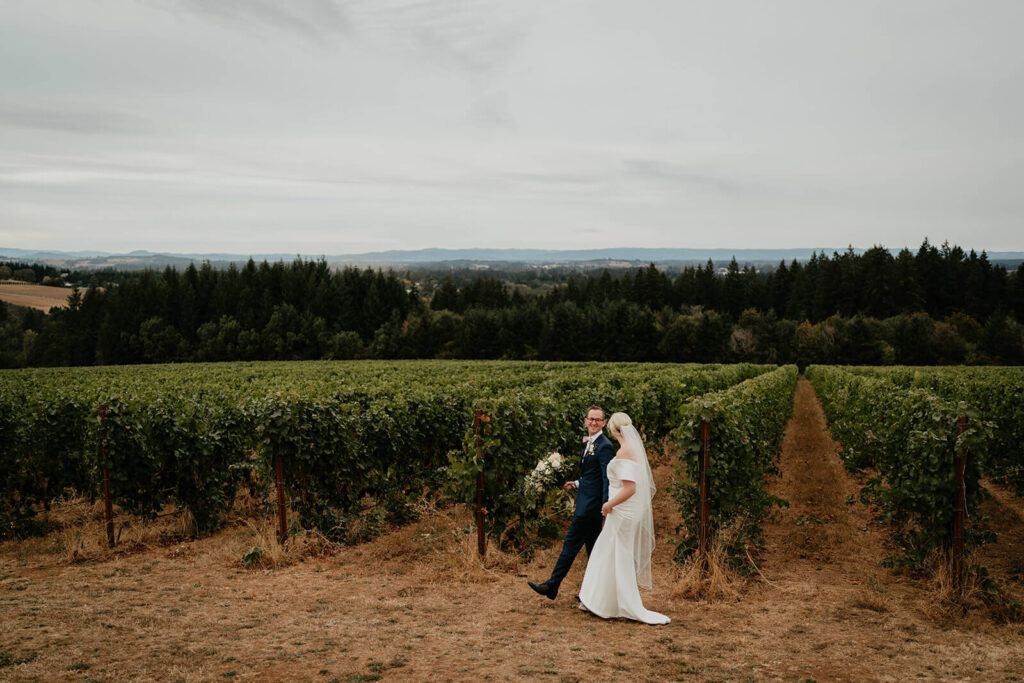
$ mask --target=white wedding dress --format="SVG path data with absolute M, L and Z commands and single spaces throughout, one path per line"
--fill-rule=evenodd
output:
M 590 555 L 579 595 L 581 608 L 603 618 L 626 618 L 650 624 L 668 624 L 670 617 L 644 608 L 639 591 L 638 582 L 650 589 L 650 555 L 653 544 L 653 527 L 649 494 L 644 496 L 642 485 L 653 493 L 653 486 L 650 482 L 650 470 L 645 457 L 642 463 L 618 457 L 608 463 L 609 499 L 613 498 L 622 488 L 624 480 L 637 482 L 637 493 L 614 507 L 606 517 L 604 525 Z M 633 429 L 628 426 L 622 430 Z

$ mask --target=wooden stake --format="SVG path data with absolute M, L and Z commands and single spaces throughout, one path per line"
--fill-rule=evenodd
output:
M 701 440 L 701 446 L 699 466 L 699 494 L 700 498 L 699 517 L 699 558 L 702 574 L 707 573 L 709 566 L 710 522 L 710 509 L 708 475 L 708 470 L 710 462 L 710 431 L 709 424 L 702 419 L 700 424 Z
M 102 474 L 103 478 L 103 493 L 105 508 L 105 512 L 106 530 L 109 547 L 113 548 L 115 544 L 112 499 L 110 489 L 110 478 L 106 460 L 105 437 L 105 428 L 106 406 L 102 404 L 99 407 L 100 431 L 100 447 L 101 461 L 103 464 Z
M 964 518 L 966 513 L 967 501 L 965 478 L 967 451 L 966 447 L 956 453 L 954 464 L 956 487 L 953 504 L 954 504 L 951 546 L 950 551 L 951 567 L 954 588 L 958 593 L 962 586 L 964 553 Z M 967 429 L 968 420 L 966 416 L 959 416 L 957 422 L 957 432 L 958 436 L 962 435 Z
M 285 504 L 283 473 L 283 463 L 280 456 L 275 456 L 274 461 L 277 499 L 278 517 L 279 525 L 278 534 L 280 542 L 285 543 L 288 537 L 287 524 L 287 516 Z
M 484 420 L 481 409 L 475 409 L 474 416 L 475 445 L 477 456 L 482 465 L 477 477 L 476 504 L 476 517 L 478 548 L 478 552 L 481 558 L 485 558 L 486 548 L 484 494 L 483 451 L 483 443 L 481 433 L 482 424 Z

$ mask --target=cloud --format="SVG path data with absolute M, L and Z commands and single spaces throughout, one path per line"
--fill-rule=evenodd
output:
M 320 38 L 340 33 L 348 33 L 352 28 L 344 10 L 334 0 L 289 0 L 283 3 L 272 0 L 180 0 L 176 2 L 162 1 L 158 3 L 162 8 L 173 11 L 181 9 L 214 19 L 229 25 L 262 25 L 307 37 Z
M 94 107 L 83 107 L 78 103 L 67 103 L 62 106 L 51 105 L 45 106 L 21 106 L 10 104 L 0 104 L 0 128 L 9 126 L 14 127 L 89 134 L 146 134 L 154 132 L 151 124 L 143 117 L 119 111 L 98 109 Z
M 432 3 L 431 14 L 422 23 L 414 17 L 406 24 L 406 28 L 425 52 L 431 55 L 440 63 L 478 75 L 490 75 L 504 64 L 515 51 L 525 35 L 524 29 L 515 25 L 497 24 L 485 17 L 486 7 L 479 6 L 469 13 L 467 8 L 473 8 L 472 4 L 439 2 Z
M 696 172 L 683 164 L 674 163 L 651 159 L 632 159 L 623 162 L 623 168 L 627 176 L 631 176 L 642 180 L 663 181 L 685 185 L 692 185 L 710 189 L 726 194 L 738 195 L 751 188 L 734 179 Z
M 500 76 L 523 46 L 529 33 L 528 21 L 513 10 L 514 5 L 500 0 L 465 2 L 457 0 L 425 0 L 410 2 L 375 0 L 364 5 L 369 11 L 359 17 L 359 27 L 371 32 L 379 31 L 404 45 L 420 58 L 470 79 L 473 98 L 472 116 L 476 122 L 497 128 L 512 129 L 515 123 L 508 106 L 505 88 L 501 86 Z
M 437 64 L 471 74 L 486 75 L 498 68 L 517 50 L 526 34 L 524 25 L 502 0 L 477 0 L 473 2 L 458 0 L 292 0 L 285 2 L 269 0 L 151 0 L 164 10 L 175 12 L 185 11 L 233 27 L 264 26 L 307 37 L 321 38 L 340 35 L 358 37 L 369 42 L 389 40 L 413 49 Z
M 521 48 L 529 33 L 525 14 L 503 0 L 290 0 L 284 3 L 273 0 L 157 0 L 161 8 L 174 12 L 183 11 L 235 28 L 267 27 L 323 43 L 342 37 L 357 43 L 366 53 L 364 57 L 370 66 L 380 54 L 397 54 L 421 63 L 426 63 L 468 79 L 473 98 L 471 114 L 475 121 L 492 127 L 511 128 L 513 123 L 499 76 Z

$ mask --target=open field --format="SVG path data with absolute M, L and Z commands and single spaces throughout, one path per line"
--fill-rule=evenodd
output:
M 883 531 L 870 524 L 868 509 L 848 499 L 860 485 L 843 469 L 809 384 L 801 381 L 772 491 L 792 502 L 766 526 L 767 551 L 757 560 L 762 575 L 735 585 L 735 596 L 709 602 L 682 597 L 669 543 L 656 546 L 653 590 L 644 594 L 645 605 L 673 617 L 671 625 L 655 627 L 597 619 L 578 610 L 573 596 L 584 572 L 582 555 L 553 603 L 529 591 L 525 578 L 545 578 L 560 550 L 557 544 L 524 563 L 491 550 L 486 569 L 475 562 L 470 516 L 459 506 L 429 512 L 419 521 L 364 544 L 270 569 L 244 570 L 239 559 L 255 543 L 270 548 L 269 520 L 259 527 L 241 520 L 212 537 L 188 543 L 160 542 L 158 530 L 127 529 L 116 554 L 100 548 L 101 526 L 92 512 L 85 523 L 42 538 L 0 545 L 0 679 L 7 680 L 489 680 L 1024 680 L 1024 625 L 999 623 L 998 615 L 977 601 L 963 618 L 935 597 L 934 583 L 877 566 L 886 553 Z M 1011 597 L 1024 598 L 1021 560 L 1024 537 L 1021 499 L 999 488 L 984 507 L 1001 537 L 996 545 L 983 547 L 976 558 Z M 677 508 L 666 492 L 671 468 L 665 454 L 656 459 L 656 528 L 668 536 L 679 521 Z M 74 562 L 74 547 L 86 561 Z
M 6 282 L 0 282 L 0 300 L 15 305 L 34 308 L 42 311 L 47 312 L 53 307 L 65 306 L 71 293 L 71 289 L 60 287 L 54 287 L 31 284 L 10 284 Z

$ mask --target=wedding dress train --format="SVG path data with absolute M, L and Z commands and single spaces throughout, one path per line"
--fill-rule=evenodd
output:
M 671 618 L 647 609 L 643 605 L 638 586 L 638 558 L 641 572 L 646 578 L 646 587 L 650 587 L 650 545 L 654 538 L 643 539 L 645 519 L 650 516 L 650 496 L 634 495 L 616 506 L 606 517 L 604 525 L 590 555 L 579 595 L 581 608 L 603 618 L 622 617 L 651 624 L 668 624 Z M 630 460 L 617 457 L 608 464 L 609 500 L 622 489 L 624 479 L 638 483 L 638 489 L 646 479 L 639 464 Z

